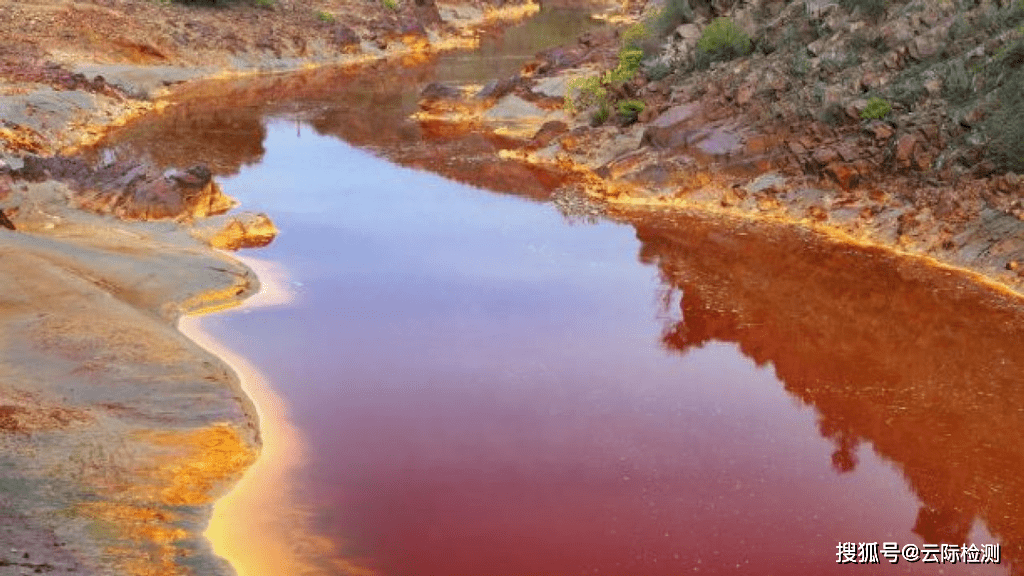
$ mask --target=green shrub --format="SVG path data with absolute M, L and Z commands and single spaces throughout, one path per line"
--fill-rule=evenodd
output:
M 381 0 L 383 6 L 388 9 L 393 11 L 397 11 L 399 7 L 398 0 Z
M 965 67 L 962 61 L 958 60 L 954 60 L 945 65 L 943 84 L 943 91 L 944 95 L 949 102 L 956 104 L 960 104 L 965 102 L 970 99 L 973 94 L 973 79 Z
M 862 14 L 871 18 L 877 18 L 885 14 L 887 5 L 887 0 L 840 0 L 840 5 L 851 11 L 859 10 Z
M 274 8 L 276 4 L 274 0 L 253 0 L 253 3 L 256 7 L 269 10 Z
M 724 61 L 749 54 L 752 48 L 751 41 L 748 35 L 734 22 L 730 18 L 718 17 L 709 26 L 705 28 L 697 45 L 697 62 L 699 67 L 704 67 L 715 61 Z
M 645 66 L 644 71 L 646 77 L 652 81 L 657 81 L 666 77 L 673 72 L 673 65 L 662 61 L 660 61 Z
M 990 140 L 989 155 L 1001 168 L 1017 171 L 1024 171 L 1024 39 L 1018 39 L 990 63 L 989 75 L 993 82 L 999 82 L 996 90 L 995 109 L 983 125 L 984 129 Z
M 694 13 L 689 0 L 665 0 L 665 4 L 657 18 L 656 27 L 662 36 L 666 35 L 672 32 L 681 24 L 692 22 L 694 19 Z
M 637 22 L 625 29 L 621 35 L 621 46 L 625 49 L 642 49 L 645 40 L 649 38 L 651 33 L 647 25 L 643 22 Z
M 323 22 L 327 23 L 331 23 L 335 22 L 335 18 L 333 14 L 325 11 L 317 11 L 316 14 L 317 19 Z
M 999 108 L 989 117 L 985 123 L 986 132 L 990 139 L 989 155 L 996 163 L 1000 167 L 1007 170 L 1024 171 L 1024 92 L 1024 74 L 1020 74 L 1013 86 L 1005 87 L 1000 91 Z
M 634 99 L 630 99 L 628 100 L 624 100 L 618 103 L 617 110 L 620 117 L 629 121 L 634 121 L 638 118 L 639 114 L 643 112 L 645 108 L 644 102 Z
M 891 111 L 891 105 L 887 100 L 877 97 L 873 97 L 868 100 L 867 105 L 861 113 L 861 118 L 865 120 L 880 120 L 885 118 Z
M 603 101 L 591 115 L 591 126 L 598 126 L 605 123 L 610 116 L 610 108 L 607 102 Z

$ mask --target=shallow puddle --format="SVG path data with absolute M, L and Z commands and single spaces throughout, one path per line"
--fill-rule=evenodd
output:
M 170 142 L 176 134 L 205 148 L 152 147 L 168 165 L 208 159 L 220 167 L 224 189 L 248 210 L 268 211 L 282 232 L 270 247 L 247 253 L 285 267 L 294 302 L 282 307 L 237 310 L 203 319 L 204 329 L 258 366 L 279 394 L 301 439 L 301 464 L 291 471 L 288 503 L 301 513 L 263 537 L 291 542 L 310 574 L 369 573 L 387 576 L 448 576 L 917 573 L 1000 574 L 1024 562 L 1024 391 L 1024 315 L 1019 306 L 944 271 L 784 229 L 665 215 L 635 223 L 574 224 L 542 199 L 558 182 L 543 173 L 452 171 L 444 148 L 430 156 L 421 130 L 400 118 L 415 107 L 415 86 L 434 74 L 408 70 L 382 80 L 381 75 L 293 76 L 233 85 L 236 95 L 250 89 L 262 103 L 213 112 L 203 99 L 169 112 L 161 128 L 129 127 L 120 143 Z M 890 562 L 881 550 L 884 542 L 918 546 L 1001 544 L 999 565 Z M 845 566 L 840 544 L 878 543 L 878 565 Z M 394 164 L 371 151 L 482 185 L 500 177 L 502 195 Z M 262 573 L 300 573 L 280 564 Z

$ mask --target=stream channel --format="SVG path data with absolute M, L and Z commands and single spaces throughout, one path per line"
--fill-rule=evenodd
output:
M 1005 574 L 1024 565 L 1024 316 L 1018 303 L 955 274 L 878 250 L 846 246 L 794 229 L 683 214 L 595 220 L 562 214 L 550 200 L 559 175 L 494 160 L 495 143 L 479 135 L 443 132 L 407 119 L 423 86 L 431 80 L 478 83 L 512 73 L 538 49 L 568 40 L 589 24 L 580 13 L 547 9 L 534 19 L 487 38 L 482 49 L 400 67 L 382 64 L 361 72 L 325 70 L 211 84 L 151 119 L 127 126 L 105 144 L 114 150 L 132 146 L 167 166 L 206 161 L 243 209 L 268 212 L 282 232 L 269 247 L 244 253 L 291 299 L 273 306 L 248 306 L 203 318 L 202 330 L 256 367 L 280 401 L 279 417 L 294 439 L 283 483 L 257 485 L 258 501 L 246 504 L 253 516 L 233 520 L 259 535 L 233 538 L 250 560 L 276 545 L 287 550 L 239 573 L 411 576 L 516 576 L 736 574 Z M 924 561 L 890 563 L 880 549 L 885 541 L 907 546 L 1000 544 L 1000 564 L 930 565 Z M 879 543 L 880 564 L 844 566 L 837 546 L 841 543 Z

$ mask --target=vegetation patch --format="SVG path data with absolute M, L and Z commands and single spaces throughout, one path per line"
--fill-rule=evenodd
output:
M 665 4 L 658 17 L 656 23 L 657 29 L 662 36 L 667 35 L 676 29 L 679 25 L 694 21 L 694 12 L 688 0 L 665 0 Z
M 891 111 L 891 105 L 887 100 L 877 97 L 873 97 L 868 100 L 867 105 L 861 113 L 861 118 L 865 120 L 880 120 L 885 118 Z
M 1014 43 L 1002 52 L 990 65 L 989 75 L 994 79 L 997 85 L 995 103 L 996 107 L 983 126 L 990 141 L 989 156 L 1002 168 L 1017 171 L 1024 171 L 1024 38 L 1018 38 Z
M 331 23 L 335 22 L 335 18 L 333 14 L 325 11 L 317 11 L 316 14 L 317 19 L 323 22 L 327 23 Z
M 631 123 L 636 121 L 640 113 L 644 111 L 646 105 L 642 101 L 634 99 L 629 99 L 618 102 L 617 110 L 620 117 L 626 121 Z
M 632 80 L 640 69 L 643 53 L 641 49 L 623 45 L 618 54 L 618 63 L 615 68 L 599 75 L 583 77 L 570 80 L 567 92 L 564 101 L 566 110 L 572 114 L 578 109 L 583 109 L 598 105 L 608 105 L 608 87 Z
M 698 42 L 696 59 L 699 67 L 705 67 L 716 61 L 726 61 L 738 57 L 748 55 L 752 50 L 752 43 L 750 38 L 735 22 L 728 18 L 722 17 L 714 19 L 711 24 L 705 28 Z

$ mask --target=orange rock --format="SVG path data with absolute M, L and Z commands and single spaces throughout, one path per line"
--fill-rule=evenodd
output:
M 825 174 L 835 180 L 843 190 L 849 190 L 859 182 L 860 175 L 855 168 L 845 163 L 833 162 L 824 169 Z

